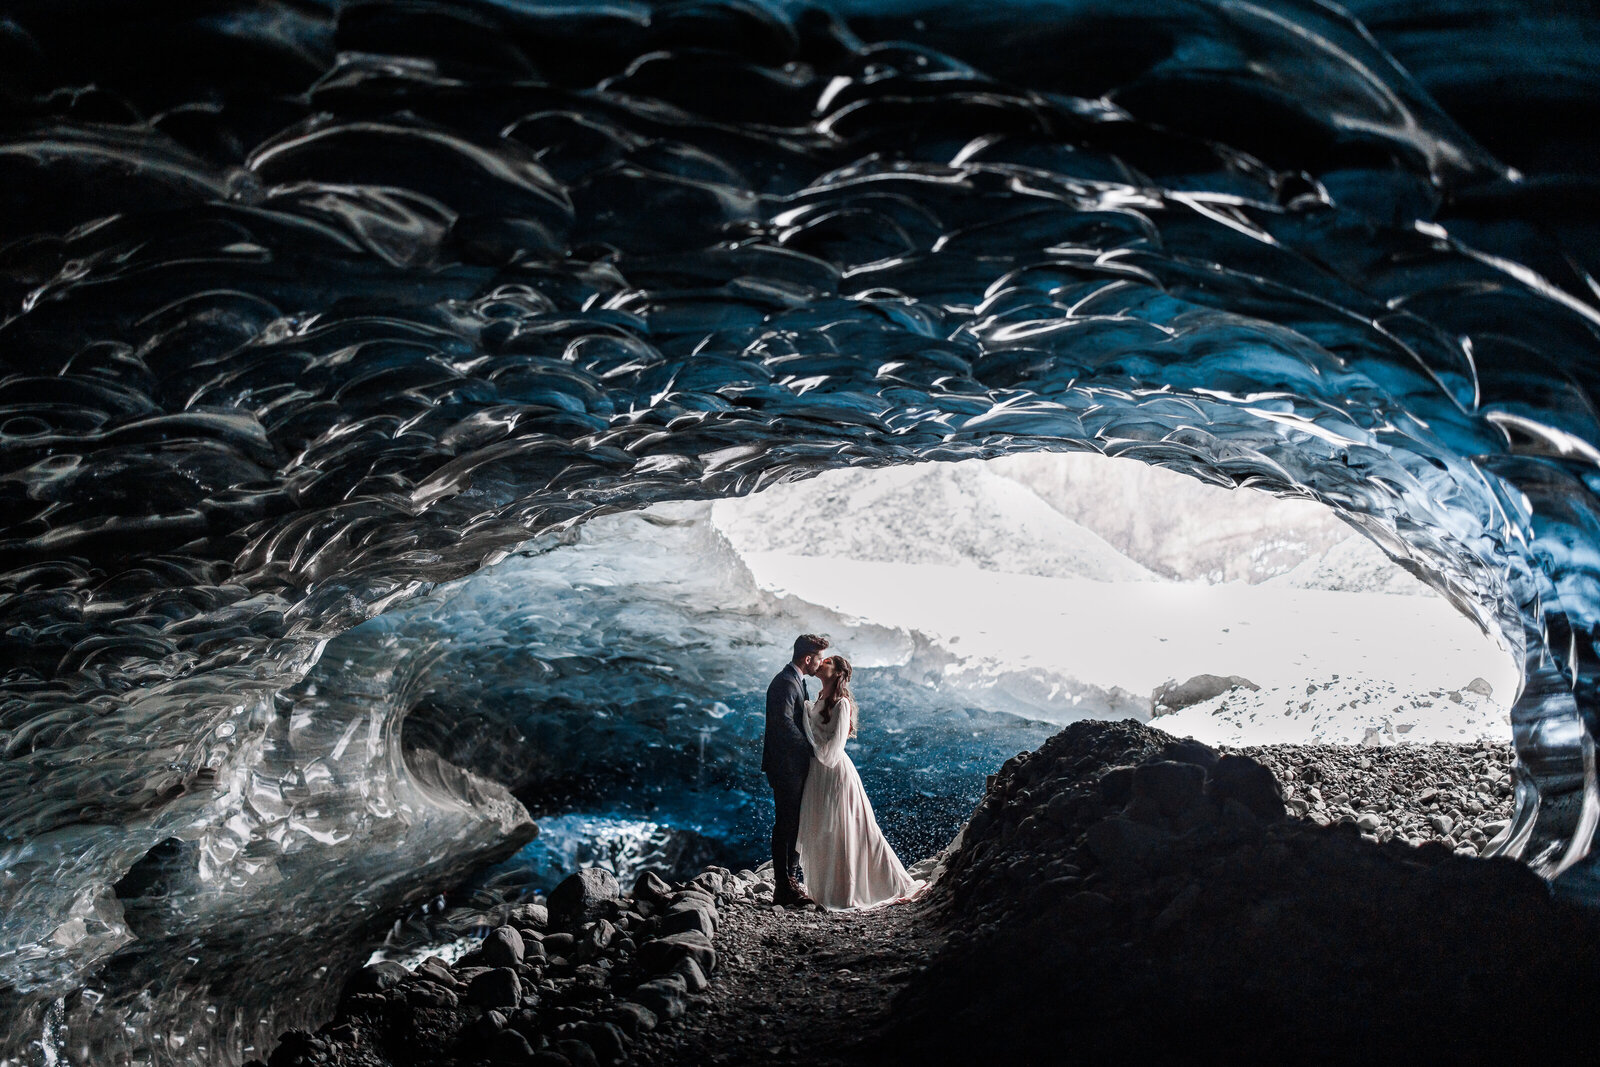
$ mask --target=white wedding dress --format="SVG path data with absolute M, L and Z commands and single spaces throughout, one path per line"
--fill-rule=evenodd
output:
M 831 909 L 865 908 L 913 895 L 923 884 L 911 878 L 881 833 L 856 769 L 845 751 L 852 711 L 847 700 L 837 703 L 826 724 L 820 720 L 820 700 L 806 705 L 804 723 L 815 752 L 805 782 L 799 817 L 798 848 L 807 893 L 821 906 Z

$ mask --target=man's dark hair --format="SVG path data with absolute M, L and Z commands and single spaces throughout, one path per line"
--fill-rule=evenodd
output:
M 829 643 L 827 637 L 811 634 L 803 634 L 796 638 L 793 648 L 793 659 L 797 660 L 813 653 L 820 653 L 828 648 Z

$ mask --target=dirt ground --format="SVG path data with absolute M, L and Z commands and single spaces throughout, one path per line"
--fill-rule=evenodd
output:
M 922 902 L 892 905 L 864 912 L 826 912 L 778 909 L 772 905 L 733 901 L 721 909 L 722 923 L 716 939 L 720 965 L 702 1003 L 694 1005 L 681 1022 L 657 1032 L 637 1049 L 636 1062 L 654 1067 L 690 1067 L 694 1065 L 803 1064 L 818 1066 L 871 1063 L 877 1058 L 857 1045 L 877 1032 L 894 994 L 923 970 L 944 941 Z

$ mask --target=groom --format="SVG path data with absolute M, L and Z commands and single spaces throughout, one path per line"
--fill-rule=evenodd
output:
M 774 903 L 790 906 L 813 903 L 798 884 L 794 869 L 798 860 L 796 848 L 802 795 L 813 751 L 804 730 L 805 675 L 815 675 L 828 645 L 827 638 L 804 633 L 795 640 L 791 662 L 776 675 L 769 686 L 766 699 L 766 720 L 762 768 L 769 780 L 775 798 L 775 818 L 771 842 L 775 882 Z

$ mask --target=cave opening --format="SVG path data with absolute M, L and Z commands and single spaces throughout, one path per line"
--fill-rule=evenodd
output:
M 634 598 L 604 631 L 506 612 L 485 563 L 549 568 L 566 604 L 597 604 L 606 570 L 668 565 L 644 550 L 596 570 L 581 590 L 570 583 L 596 546 L 585 540 L 627 522 L 688 542 L 686 511 L 832 472 L 1080 449 L 1330 507 L 1491 636 L 1513 661 L 1505 682 L 1476 671 L 1440 682 L 1455 723 L 1504 700 L 1516 749 L 1515 814 L 1491 844 L 1579 899 L 1600 900 L 1594 736 L 1600 731 L 1595 269 L 1585 212 L 1566 201 L 1588 179 L 1555 158 L 1591 134 L 1561 130 L 1593 64 L 1547 63 L 1550 44 L 1581 48 L 1584 22 L 1394 18 L 1369 5 L 1134 4 L 1109 23 L 1079 4 L 957 5 L 927 19 L 866 4 L 221 4 L 155 19 L 82 17 L 73 5 L 23 4 L 3 23 L 10 211 L 0 220 L 0 1058 L 236 1062 L 323 1016 L 374 915 L 440 913 L 433 894 L 460 885 L 542 821 L 551 869 L 606 841 L 609 862 L 729 836 L 760 822 L 759 791 L 724 775 L 748 739 L 737 697 L 783 638 L 735 614 L 745 638 Z M 1051 663 L 999 676 L 973 664 L 1057 626 L 925 634 L 934 696 L 984 683 L 950 741 L 890 633 L 933 618 L 934 604 L 859 600 L 874 590 L 851 559 L 775 571 L 794 544 L 750 548 L 753 596 L 788 597 L 838 615 L 896 607 L 868 636 L 835 630 L 881 659 L 870 729 L 904 726 L 922 747 L 867 738 L 883 795 L 911 794 L 929 824 L 960 817 L 955 788 L 915 792 L 924 752 L 976 782 L 1066 695 L 1183 691 L 1197 674 L 1111 674 L 1052 694 Z M 1167 722 L 1238 732 L 1278 711 L 1267 675 L 1213 664 L 1230 687 Z M 1543 115 L 1551 149 L 1503 162 L 1503 115 Z M 512 660 L 546 627 L 579 655 Z M 497 871 L 482 897 L 538 886 L 545 875 Z M 1095 656 L 1148 669 L 1168 647 Z M 1488 53 L 1538 92 L 1478 71 Z M 1367 722 L 1383 743 L 1422 721 Z M 638 722 L 675 743 L 635 744 Z
M 1500 634 L 1467 617 L 1320 503 L 1216 486 L 1144 464 L 1083 453 L 1037 452 L 987 459 L 833 471 L 743 497 L 673 502 L 597 518 L 519 546 L 504 559 L 337 637 L 294 697 L 304 719 L 343 724 L 329 759 L 345 759 L 358 720 L 395 721 L 406 776 L 431 799 L 503 790 L 527 809 L 539 833 L 508 857 L 486 840 L 492 861 L 411 906 L 377 954 L 410 960 L 483 927 L 580 866 L 605 866 L 626 880 L 647 867 L 685 878 L 711 863 L 752 868 L 763 858 L 772 803 L 759 769 L 762 694 L 793 632 L 824 632 L 854 663 L 865 716 L 853 753 L 888 838 L 908 864 L 936 855 L 965 820 L 998 765 L 1080 718 L 1134 719 L 1209 743 L 1236 747 L 1280 743 L 1381 746 L 1414 742 L 1507 742 L 1521 668 Z

